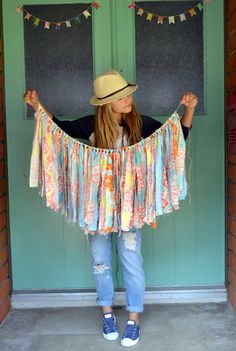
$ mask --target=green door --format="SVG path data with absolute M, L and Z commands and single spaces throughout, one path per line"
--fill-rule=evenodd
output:
M 196 115 L 191 134 L 191 143 L 189 151 L 192 159 L 190 196 L 192 200 L 183 202 L 180 210 L 159 221 L 157 229 L 143 227 L 143 253 L 147 287 L 166 286 L 212 286 L 225 284 L 225 236 L 224 213 L 224 45 L 223 0 L 214 0 L 204 10 L 204 65 L 205 115 Z M 26 118 L 25 107 L 21 97 L 25 89 L 23 17 L 15 11 L 19 2 L 15 0 L 3 0 L 3 17 L 6 113 L 9 193 L 9 211 L 13 286 L 13 290 L 28 290 L 77 289 L 94 288 L 90 265 L 88 244 L 85 236 L 77 226 L 67 224 L 62 216 L 46 208 L 44 200 L 39 197 L 36 189 L 30 189 L 28 185 L 30 156 L 34 127 L 34 121 Z M 100 9 L 96 10 L 93 17 L 93 70 L 95 76 L 108 69 L 115 68 L 121 71 L 130 82 L 135 81 L 136 74 L 135 59 L 135 13 L 128 9 L 129 0 L 102 0 Z M 27 0 L 24 4 L 56 4 L 77 3 L 73 0 Z M 122 278 L 114 256 L 114 278 L 118 287 L 122 287 Z M 187 162 L 187 169 L 191 165 Z

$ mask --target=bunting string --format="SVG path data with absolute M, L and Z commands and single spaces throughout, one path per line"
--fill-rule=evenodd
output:
M 91 11 L 93 8 L 97 10 L 100 6 L 101 5 L 97 2 L 92 2 L 84 11 L 72 18 L 66 19 L 62 21 L 58 21 L 54 22 L 55 21 L 49 21 L 46 19 L 39 18 L 25 9 L 23 5 L 18 5 L 16 9 L 17 13 L 23 13 L 24 15 L 24 19 L 27 21 L 33 20 L 33 23 L 35 27 L 39 26 L 40 22 L 44 24 L 44 29 L 48 30 L 52 28 L 53 26 L 56 30 L 60 30 L 62 25 L 65 25 L 67 29 L 68 28 L 72 27 L 72 23 L 78 24 L 81 22 L 80 20 L 83 15 L 87 20 L 91 15 Z
M 196 16 L 198 11 L 202 11 L 204 8 L 204 3 L 208 4 L 211 0 L 203 0 L 205 1 L 201 1 L 198 3 L 193 7 L 182 13 L 167 16 L 167 15 L 152 13 L 138 6 L 137 3 L 133 2 L 133 1 L 129 4 L 128 8 L 132 9 L 136 9 L 137 13 L 136 14 L 141 17 L 146 17 L 147 22 L 148 21 L 152 21 L 154 19 L 156 20 L 157 24 L 161 24 L 166 23 L 171 24 L 175 24 L 176 19 L 179 18 L 180 22 L 183 22 L 187 20 L 187 15 L 191 16 L 190 17 L 190 18 Z

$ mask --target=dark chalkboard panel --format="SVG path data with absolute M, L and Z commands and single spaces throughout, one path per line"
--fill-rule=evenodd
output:
M 186 22 L 181 22 L 179 18 L 175 18 L 175 24 L 168 24 L 167 19 L 164 20 L 164 24 L 157 24 L 157 20 L 154 17 L 151 22 L 146 20 L 145 13 L 142 17 L 136 16 L 136 75 L 139 88 L 137 91 L 137 99 L 139 110 L 152 115 L 168 115 L 174 111 L 178 104 L 180 99 L 185 91 L 191 91 L 199 97 L 199 102 L 196 111 L 198 113 L 204 113 L 204 72 L 203 49 L 203 12 L 196 9 L 197 15 L 193 17 L 186 13 Z M 137 5 L 149 12 L 166 16 L 180 14 L 194 7 L 199 1 L 152 1 L 148 2 L 137 2 Z
M 90 16 L 87 20 L 84 15 L 80 16 L 81 23 L 76 25 L 74 21 L 71 21 L 71 28 L 66 28 L 66 24 L 62 24 L 60 31 L 55 29 L 55 25 L 49 30 L 44 30 L 44 23 L 40 22 L 38 27 L 34 27 L 34 20 L 24 21 L 25 63 L 26 89 L 36 89 L 43 103 L 54 115 L 59 116 L 73 117 L 90 113 L 93 113 L 94 109 L 89 102 L 90 98 L 93 94 L 93 68 L 92 45 L 92 20 Z M 28 12 L 39 18 L 54 22 L 63 21 L 72 18 L 74 18 L 88 8 L 89 4 L 66 4 L 61 5 L 37 5 L 23 6 Z M 33 117 L 33 112 L 30 108 L 26 117 Z

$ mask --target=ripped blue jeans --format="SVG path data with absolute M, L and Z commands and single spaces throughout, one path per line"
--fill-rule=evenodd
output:
M 145 278 L 143 268 L 143 258 L 141 252 L 141 242 L 142 238 L 140 229 L 134 229 L 133 231 L 127 232 L 123 232 L 119 235 L 115 233 L 110 233 L 105 235 L 95 234 L 88 234 L 88 237 L 90 245 L 92 268 L 96 286 L 97 296 L 97 303 L 101 306 L 112 306 L 114 299 L 114 289 L 112 277 L 112 236 L 115 235 L 118 254 L 121 264 L 126 291 L 126 310 L 130 312 L 143 312 L 145 284 Z

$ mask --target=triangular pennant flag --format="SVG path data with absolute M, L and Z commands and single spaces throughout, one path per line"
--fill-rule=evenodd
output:
M 61 23 L 60 22 L 56 24 L 55 30 L 60 30 L 61 28 Z
M 36 18 L 34 22 L 34 25 L 37 27 L 39 25 L 40 19 L 38 18 Z
M 70 21 L 66 21 L 65 24 L 66 22 L 66 26 L 67 28 L 71 27 L 71 25 Z
M 193 8 L 189 10 L 189 12 L 191 16 L 192 17 L 196 15 L 196 12 L 194 8 Z
M 132 2 L 128 5 L 128 8 L 133 9 L 135 8 L 135 4 L 136 3 Z
M 50 27 L 50 22 L 45 22 L 44 29 L 48 29 L 49 31 Z
M 144 12 L 144 10 L 140 8 L 139 7 L 137 14 L 137 15 L 142 16 Z
M 75 16 L 75 20 L 76 24 L 79 24 L 80 22 L 80 18 L 79 14 L 76 18 Z
M 96 2 L 93 2 L 92 5 L 93 8 L 98 9 L 100 6 L 101 5 Z
M 86 18 L 86 19 L 90 16 L 91 16 L 90 12 L 87 10 L 86 9 L 83 13 Z
M 16 10 L 18 13 L 22 13 L 23 11 L 23 6 L 22 5 L 18 5 L 16 9 Z
M 158 16 L 157 23 L 159 24 L 163 24 L 164 18 L 163 16 Z
M 146 20 L 151 21 L 153 16 L 153 14 L 152 13 L 148 13 L 146 19 Z
M 200 10 L 198 11 L 202 11 L 204 7 L 202 3 L 200 1 L 197 5 L 197 8 Z
M 170 16 L 169 19 L 169 24 L 172 24 L 170 23 L 175 24 L 175 21 L 174 16 Z
M 29 21 L 31 17 L 31 14 L 27 12 L 24 18 L 25 19 Z
M 181 22 L 186 21 L 186 17 L 184 13 L 182 14 L 180 14 L 180 18 Z

